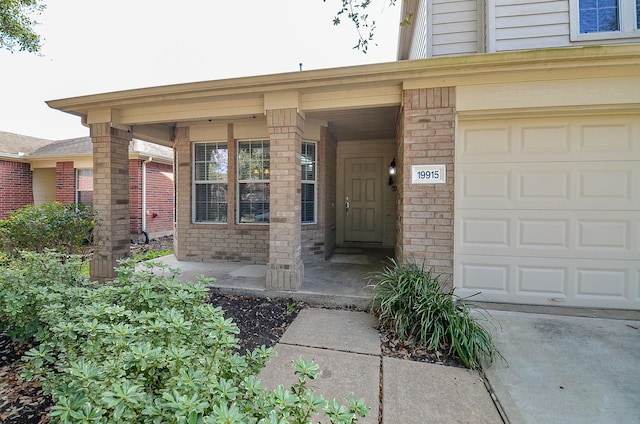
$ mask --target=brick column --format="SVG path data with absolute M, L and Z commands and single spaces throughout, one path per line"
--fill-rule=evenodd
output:
M 454 244 L 454 155 L 455 133 L 455 87 L 450 87 L 406 90 L 404 94 L 404 107 L 402 125 L 403 135 L 400 139 L 399 154 L 399 167 L 402 171 L 398 183 L 399 207 L 399 239 L 398 260 L 405 261 L 415 258 L 419 262 L 425 259 L 427 266 L 434 268 L 435 272 L 451 279 L 453 274 Z M 411 184 L 411 165 L 427 165 L 430 164 L 446 164 L 447 184 Z
M 64 204 L 75 203 L 76 201 L 76 178 L 74 165 L 74 161 L 68 161 L 64 162 L 56 162 L 56 201 Z
M 267 265 L 266 285 L 268 289 L 281 290 L 298 290 L 302 284 L 304 273 L 301 250 L 301 141 L 304 128 L 304 119 L 294 107 L 289 109 L 267 110 L 267 124 L 270 136 L 270 152 L 271 162 L 270 185 L 270 222 L 269 261 Z
M 93 144 L 94 196 L 94 208 L 98 215 L 99 222 L 94 231 L 95 243 L 94 253 L 90 268 L 91 279 L 101 281 L 109 280 L 115 277 L 114 269 L 118 260 L 129 256 L 130 249 L 129 216 L 129 170 L 128 151 L 131 138 L 129 133 L 113 128 L 107 123 L 91 124 L 91 136 Z

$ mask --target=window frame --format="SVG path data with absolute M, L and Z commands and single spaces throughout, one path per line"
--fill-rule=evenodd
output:
M 80 199 L 80 192 L 92 192 L 92 194 L 94 190 L 93 183 L 93 177 L 94 175 L 93 168 L 75 168 L 75 204 L 81 204 Z M 80 185 L 80 175 L 81 171 L 91 171 L 91 190 L 81 190 Z M 86 206 L 93 206 L 93 193 L 91 197 L 92 200 L 91 205 L 87 205 L 86 203 L 81 203 Z
M 257 138 L 255 139 L 240 139 L 236 140 L 236 146 L 235 159 L 236 163 L 235 184 L 236 192 L 234 201 L 237 213 L 235 219 L 235 224 L 244 226 L 247 225 L 253 225 L 268 226 L 270 223 L 270 219 L 265 221 L 252 221 L 242 222 L 241 204 L 241 184 L 267 184 L 269 192 L 269 203 L 270 201 L 270 177 L 265 179 L 264 177 L 265 173 L 260 174 L 263 177 L 257 180 L 241 179 L 241 175 L 242 167 L 240 159 L 241 148 L 240 147 L 242 143 L 261 143 L 263 149 L 266 144 L 269 148 L 269 158 L 268 156 L 269 166 L 266 175 L 270 175 L 271 162 L 270 153 L 271 141 L 267 138 Z M 260 158 L 262 164 L 264 162 L 265 158 L 264 155 Z
M 229 201 L 228 196 L 225 200 L 226 208 L 226 221 L 214 220 L 197 220 L 198 215 L 197 210 L 198 205 L 197 198 L 197 186 L 202 185 L 207 185 L 212 186 L 218 184 L 224 184 L 226 187 L 227 197 L 229 192 L 229 176 L 228 172 L 229 166 L 229 143 L 225 140 L 192 142 L 192 158 L 191 162 L 192 168 L 192 224 L 226 225 L 229 223 Z M 206 145 L 209 144 L 215 145 L 217 150 L 222 145 L 226 147 L 227 155 L 227 168 L 226 179 L 210 179 L 202 180 L 196 179 L 197 173 L 197 169 L 196 164 L 203 161 L 196 161 L 196 147 L 199 145 Z M 207 158 L 203 163 L 208 163 L 211 161 Z
M 306 184 L 313 185 L 313 221 L 306 221 L 302 220 L 302 197 L 301 200 L 301 225 L 313 225 L 317 224 L 318 208 L 318 142 L 310 140 L 302 140 L 301 153 L 302 151 L 302 147 L 305 143 L 313 145 L 314 149 L 314 155 L 313 162 L 314 170 L 313 174 L 314 178 L 313 180 L 307 180 L 303 179 L 303 173 L 301 173 L 301 193 L 303 192 L 302 187 Z M 301 167 L 303 166 L 301 162 Z
M 580 33 L 580 21 L 579 0 L 570 0 L 570 41 L 589 41 L 612 40 L 640 38 L 639 26 L 637 19 L 636 2 L 640 2 L 640 0 L 618 0 L 618 14 L 619 30 L 615 31 L 609 31 L 585 33 Z

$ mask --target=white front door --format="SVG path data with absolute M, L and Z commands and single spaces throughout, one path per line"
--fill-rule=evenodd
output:
M 372 158 L 345 158 L 344 203 L 344 242 L 382 243 L 383 234 L 382 221 L 383 217 L 382 196 L 382 157 Z

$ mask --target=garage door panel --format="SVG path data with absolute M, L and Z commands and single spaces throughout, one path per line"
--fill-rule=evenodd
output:
M 575 296 L 579 299 L 589 299 L 593 300 L 604 299 L 615 299 L 622 301 L 627 299 L 626 289 L 630 271 L 620 268 L 604 266 L 600 268 L 595 268 L 591 266 L 576 268 L 577 277 L 576 292 Z
M 511 226 L 509 218 L 498 219 L 480 218 L 470 218 L 462 220 L 462 244 L 466 246 L 475 246 L 479 248 L 509 248 L 511 244 L 510 239 L 510 228 Z
M 584 201 L 608 201 L 612 200 L 621 201 L 628 201 L 637 200 L 637 196 L 633 196 L 633 192 L 634 180 L 634 173 L 637 178 L 637 171 L 617 164 L 617 166 L 610 166 L 608 169 L 601 166 L 593 166 L 592 169 L 584 169 L 577 172 L 578 177 L 577 179 L 579 186 L 577 192 L 578 199 Z M 633 166 L 631 163 L 627 166 Z M 633 204 L 628 206 L 633 207 Z
M 630 238 L 632 221 L 623 220 L 613 220 L 609 221 L 584 219 L 578 222 L 578 249 L 585 250 L 591 249 L 616 250 L 625 251 L 630 253 Z
M 573 163 L 519 163 L 471 164 L 463 165 L 464 173 L 457 179 L 456 202 L 458 208 L 491 209 L 542 209 L 603 210 L 640 210 L 640 162 L 625 161 L 614 163 L 581 162 Z
M 517 258 L 517 263 L 506 261 L 499 257 L 489 257 L 480 262 L 476 256 L 459 255 L 457 261 L 455 274 L 456 284 L 456 292 L 461 296 L 469 296 L 479 293 L 472 298 L 477 301 L 496 302 L 505 302 L 505 299 L 516 299 L 521 303 L 544 305 L 562 305 L 586 307 L 602 307 L 628 309 L 636 309 L 640 291 L 639 270 L 635 264 L 629 261 L 574 260 L 568 261 L 558 258 Z M 628 284 L 631 280 L 637 284 Z
M 464 122 L 458 133 L 463 142 L 456 145 L 456 163 L 466 163 L 527 162 L 531 161 L 550 162 L 563 161 L 640 160 L 640 147 L 637 142 L 640 137 L 640 123 L 635 116 L 607 116 L 605 117 L 565 117 L 536 119 L 526 118 L 515 120 L 481 120 Z
M 472 258 L 468 262 L 464 262 L 459 265 L 460 273 L 459 277 L 461 282 L 460 288 L 466 291 L 466 296 L 479 291 L 484 294 L 491 293 L 495 295 L 508 295 L 511 291 L 509 287 L 511 279 L 509 275 L 511 266 L 507 263 L 486 263 L 474 262 Z
M 614 152 L 631 153 L 633 150 L 632 139 L 633 135 L 632 124 L 628 122 L 623 122 L 607 124 L 595 124 L 583 123 L 578 125 L 579 131 L 579 142 L 578 147 L 580 152 Z
M 545 266 L 525 265 L 525 266 L 516 266 L 518 275 L 517 284 L 517 295 L 546 296 L 557 302 L 561 299 L 565 300 L 565 294 L 567 291 L 567 281 L 570 270 L 566 267 L 555 267 Z
M 509 210 L 458 210 L 456 220 L 456 253 L 512 257 L 525 256 L 537 257 L 542 256 L 571 258 L 618 259 L 633 260 L 638 258 L 638 238 L 631 235 L 639 233 L 638 212 L 620 211 L 612 212 L 606 216 L 599 211 Z

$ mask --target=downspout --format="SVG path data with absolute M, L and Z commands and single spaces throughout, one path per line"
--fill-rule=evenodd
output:
M 147 170 L 147 164 L 153 160 L 152 156 L 149 156 L 148 159 L 142 162 L 142 211 L 142 232 L 145 236 L 145 242 L 148 243 L 149 239 L 148 233 L 146 229 L 147 221 L 147 200 L 146 196 L 147 190 L 147 176 L 146 178 Z

